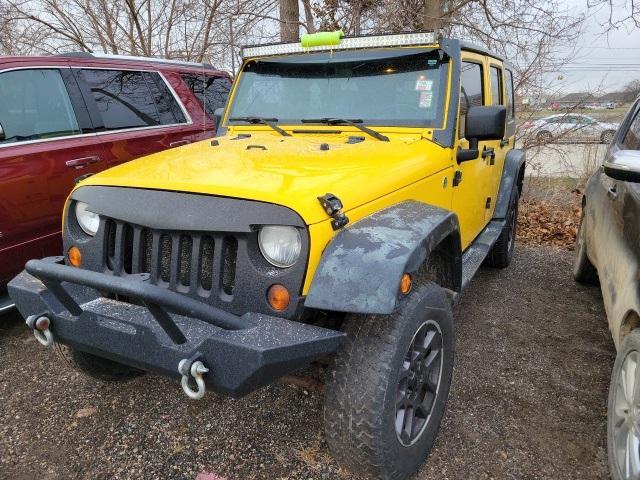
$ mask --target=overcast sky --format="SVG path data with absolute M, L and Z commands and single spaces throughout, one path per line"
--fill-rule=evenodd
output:
M 594 3 L 594 0 L 566 0 L 567 6 L 575 13 L 580 11 L 586 14 L 587 18 L 583 28 L 583 33 L 576 47 L 576 58 L 564 67 L 552 80 L 556 87 L 564 93 L 579 91 L 593 91 L 600 90 L 605 92 L 618 90 L 631 80 L 636 78 L 640 79 L 640 29 L 633 30 L 622 28 L 610 32 L 607 37 L 604 33 L 609 15 L 609 5 L 602 5 L 598 7 L 587 8 L 587 1 Z M 618 18 L 625 14 L 625 0 L 615 0 L 614 15 Z

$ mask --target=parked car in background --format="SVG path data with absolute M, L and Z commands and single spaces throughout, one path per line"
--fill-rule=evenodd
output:
M 569 113 L 567 114 L 558 114 L 545 117 L 529 122 L 525 122 L 521 127 L 522 133 L 526 136 L 527 140 L 542 144 L 558 141 L 579 142 L 594 141 L 606 144 L 610 143 L 619 125 L 618 123 L 602 122 L 592 117 L 580 114 Z
M 640 478 L 640 251 L 640 98 L 623 121 L 606 154 L 604 164 L 589 180 L 582 202 L 582 219 L 577 238 L 574 276 L 577 281 L 584 283 L 599 283 L 611 333 L 618 352 L 612 374 L 608 405 L 608 450 L 611 475 L 614 480 Z
M 61 253 L 61 221 L 64 202 L 75 183 L 87 176 L 137 157 L 200 140 L 215 135 L 214 110 L 225 105 L 231 83 L 230 75 L 209 65 L 142 58 L 79 53 L 60 56 L 26 57 L 0 57 L 0 303 L 0 310 L 8 305 L 2 298 L 8 280 L 21 270 L 27 260 Z

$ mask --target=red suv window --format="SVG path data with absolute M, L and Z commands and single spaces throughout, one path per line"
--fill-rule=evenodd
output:
M 182 78 L 194 94 L 204 106 L 207 114 L 213 118 L 215 110 L 224 106 L 231 87 L 231 83 L 229 79 L 224 77 L 219 77 L 190 74 L 183 74 Z
M 4 131 L 4 138 L 0 143 L 9 143 L 67 136 L 82 133 L 77 121 L 68 93 L 59 70 L 55 69 L 28 69 L 4 72 L 0 74 L 0 92 L 2 92 L 2 101 L 0 101 L 0 113 L 1 125 Z
M 121 129 L 173 124 L 186 123 L 186 119 L 175 99 L 157 73 L 122 70 L 82 69 L 82 75 L 90 88 L 107 130 Z

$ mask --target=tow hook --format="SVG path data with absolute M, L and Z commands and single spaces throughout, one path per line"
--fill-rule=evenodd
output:
M 206 392 L 206 386 L 202 375 L 210 371 L 201 361 L 195 361 L 187 359 L 183 359 L 179 362 L 178 369 L 179 373 L 182 375 L 181 382 L 182 389 L 189 398 L 196 400 L 202 399 Z M 194 378 L 197 386 L 197 390 L 192 389 L 189 383 L 189 378 L 190 376 Z
M 51 322 L 49 318 L 43 315 L 31 315 L 26 319 L 26 323 L 28 327 L 32 329 L 35 337 L 38 342 L 43 346 L 48 347 L 53 344 L 53 336 L 49 328 Z

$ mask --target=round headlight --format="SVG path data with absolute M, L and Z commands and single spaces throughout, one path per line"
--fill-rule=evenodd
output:
M 292 266 L 297 260 L 300 254 L 301 248 L 301 239 L 299 231 L 296 228 L 288 226 L 265 226 L 260 230 L 258 241 L 261 252 L 267 261 L 276 267 L 285 268 Z
M 87 209 L 88 205 L 83 202 L 76 202 L 75 209 L 76 217 L 79 225 L 85 233 L 91 236 L 95 235 L 98 229 L 100 221 L 100 218 L 98 214 L 91 212 Z

